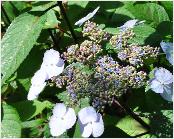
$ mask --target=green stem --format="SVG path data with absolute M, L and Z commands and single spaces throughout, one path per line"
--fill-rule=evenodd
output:
M 60 8 L 62 14 L 67 24 L 67 26 L 68 26 L 70 31 L 75 43 L 77 43 L 77 38 L 71 25 L 66 13 L 62 4 L 62 1 L 58 1 L 57 3 Z
M 137 121 L 144 127 L 149 130 L 151 129 L 149 125 L 146 123 L 132 111 L 125 103 L 119 101 L 120 105 L 124 108 L 129 115 Z
M 48 31 L 54 43 L 55 48 L 58 48 L 56 47 L 58 44 L 53 34 L 51 29 L 48 29 Z

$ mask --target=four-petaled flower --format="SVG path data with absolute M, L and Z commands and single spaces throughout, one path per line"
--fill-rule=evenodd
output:
M 104 131 L 104 126 L 101 114 L 97 113 L 93 107 L 89 106 L 90 107 L 86 107 L 80 110 L 78 114 L 78 120 L 80 125 L 80 129 L 82 134 L 82 137 L 89 137 L 92 133 L 93 137 L 98 137 L 102 135 Z
M 100 7 L 98 6 L 94 11 L 90 13 L 86 16 L 81 19 L 74 24 L 80 26 L 82 25 L 82 24 L 90 19 L 96 14 Z
M 166 55 L 167 60 L 173 65 L 173 43 L 168 42 L 168 43 L 162 41 L 160 44 L 162 49 Z
M 52 136 L 59 136 L 65 132 L 67 131 L 65 130 L 72 128 L 73 124 L 74 125 L 76 121 L 76 116 L 75 111 L 71 108 L 66 107 L 63 103 L 57 103 L 54 108 L 53 111 L 53 115 L 51 117 L 49 122 L 50 132 Z
M 150 87 L 154 92 L 159 93 L 160 93 L 163 98 L 169 101 L 172 101 L 173 93 L 173 77 L 172 73 L 164 68 L 156 68 L 154 71 L 154 78 L 150 80 Z

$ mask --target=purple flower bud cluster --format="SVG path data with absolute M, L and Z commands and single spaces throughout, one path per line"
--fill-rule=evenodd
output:
M 118 62 L 114 61 L 111 57 L 107 56 L 105 56 L 101 58 L 96 62 L 96 74 L 97 74 L 99 78 L 99 74 L 101 78 L 105 80 L 113 80 L 114 85 L 116 86 L 117 90 L 130 87 L 137 88 L 142 87 L 140 86 L 144 85 L 146 77 L 146 73 L 143 71 L 137 71 L 135 67 L 129 65 L 124 67 L 119 65 Z
M 133 44 L 132 45 L 128 45 L 124 48 L 119 51 L 117 57 L 118 55 L 118 58 L 122 61 L 126 61 L 130 63 L 131 65 L 138 66 L 142 66 L 143 64 L 143 60 L 149 58 L 149 57 L 153 58 L 157 56 L 159 52 L 159 48 L 155 47 L 150 47 L 149 45 L 145 46 L 141 46 Z
M 87 36 L 93 41 L 97 42 L 98 43 L 99 43 L 104 40 L 108 40 L 110 38 L 110 34 L 99 28 L 98 29 L 98 25 L 95 23 L 88 20 L 89 21 L 86 21 L 84 25 L 83 30 L 82 32 L 84 37 Z
M 67 95 L 70 99 L 70 100 L 67 105 L 71 105 L 70 106 L 74 105 L 78 105 L 80 102 L 79 103 L 80 98 L 87 97 L 91 98 L 91 104 L 97 109 L 101 111 L 103 111 L 105 107 L 107 104 L 111 105 L 114 99 L 114 97 L 116 94 L 120 96 L 122 93 L 122 91 L 121 90 L 116 93 L 117 89 L 117 86 L 113 85 L 117 82 L 107 79 L 109 80 L 105 80 L 100 77 L 96 77 L 94 73 L 93 72 L 89 73 L 84 71 L 80 68 L 72 64 L 65 68 L 65 69 L 63 73 L 57 77 L 52 78 L 52 82 L 54 82 L 55 83 L 57 87 L 62 87 L 62 84 L 66 89 Z M 85 66 L 82 64 L 81 64 L 81 65 Z
M 132 29 L 127 29 L 127 30 L 119 32 L 119 33 L 111 37 L 110 42 L 111 45 L 117 50 L 123 49 L 121 48 L 126 46 L 129 39 L 130 39 L 135 35 Z
M 66 89 L 67 95 L 70 99 L 69 105 L 73 105 L 77 104 L 79 99 L 85 96 L 86 96 L 88 86 L 88 82 L 86 81 L 89 81 L 91 77 L 90 76 L 90 75 L 84 72 L 82 72 L 80 68 L 74 65 L 74 63 L 65 68 L 64 72 L 59 76 L 52 78 L 52 82 L 54 82 L 58 88 L 60 88 L 65 87 Z
M 66 60 L 70 63 L 74 61 L 77 61 L 83 63 L 90 62 L 90 61 L 95 59 L 97 55 L 98 54 L 102 51 L 101 47 L 102 46 L 96 43 L 91 41 L 85 40 L 85 41 L 81 43 L 80 47 L 77 46 L 79 45 L 70 45 L 72 46 L 68 47 L 67 52 L 64 53 L 64 56 Z

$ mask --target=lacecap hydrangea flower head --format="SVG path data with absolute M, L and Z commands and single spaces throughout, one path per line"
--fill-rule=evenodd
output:
M 164 68 L 163 68 L 159 67 L 161 68 L 156 68 L 153 73 L 154 76 L 155 77 L 150 80 L 150 87 L 154 92 L 159 93 L 160 93 L 160 94 L 164 99 L 168 101 L 172 101 L 173 99 L 173 76 L 171 72 Z
M 46 80 L 51 79 L 53 77 L 58 75 L 62 73 L 64 68 L 64 60 L 60 58 L 60 56 L 59 52 L 53 49 L 49 49 L 51 50 L 47 50 L 44 54 L 43 61 L 41 65 L 41 67 L 34 75 L 31 80 L 31 86 L 29 90 L 29 92 L 27 98 L 29 100 L 33 100 L 37 98 L 38 96 L 43 90 L 46 85 Z

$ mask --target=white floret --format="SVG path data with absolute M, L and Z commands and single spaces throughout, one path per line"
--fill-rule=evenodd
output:
M 94 11 L 90 13 L 86 16 L 81 19 L 74 24 L 80 26 L 83 24 L 83 23 L 90 19 L 96 14 L 100 7 L 98 6 Z

